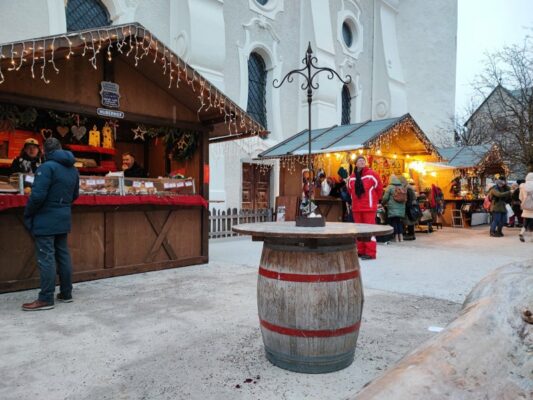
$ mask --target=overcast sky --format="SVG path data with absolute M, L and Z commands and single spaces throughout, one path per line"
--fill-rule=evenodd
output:
M 533 27 L 533 0 L 458 0 L 457 78 L 456 95 L 456 110 L 460 115 L 474 93 L 470 84 L 481 71 L 485 52 L 491 52 L 496 51 L 506 45 L 521 43 L 528 31 L 524 27 Z

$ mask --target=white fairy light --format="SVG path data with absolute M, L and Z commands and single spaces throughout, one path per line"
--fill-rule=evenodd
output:
M 3 53 L 3 46 L 0 46 L 0 84 L 1 84 L 5 81 L 4 76 L 2 72 L 1 65 L 1 59 L 4 58 Z
M 35 65 L 35 41 L 33 41 L 32 44 L 32 57 L 31 74 L 33 79 L 35 79 L 34 67 Z
M 12 43 L 11 46 L 11 59 L 10 63 L 11 65 L 8 69 L 8 71 L 12 71 L 16 69 L 15 65 L 14 54 L 14 43 Z
M 65 35 L 62 36 L 67 40 L 69 47 L 69 51 L 65 58 L 68 60 L 71 58 L 69 57 L 75 53 L 72 50 L 72 43 L 69 37 Z
M 169 67 L 169 84 L 168 88 L 170 89 L 172 85 L 173 79 L 172 72 L 173 74 L 172 63 L 173 54 L 174 53 L 170 52 L 170 55 L 168 63 Z
M 56 74 L 59 74 L 59 70 L 55 64 L 55 38 L 54 36 L 51 47 L 52 52 L 50 61 L 49 62 L 51 63 Z M 21 60 L 21 64 L 22 66 L 22 62 Z
M 47 40 L 43 39 L 43 56 L 42 54 L 43 63 L 41 67 L 41 79 L 46 83 L 44 84 L 48 84 L 51 82 L 45 77 L 46 59 L 46 41 Z
M 16 68 L 17 72 L 22 66 L 22 64 L 27 60 L 23 57 L 26 55 L 26 42 L 22 42 L 22 50 L 20 54 L 20 61 L 18 67 Z

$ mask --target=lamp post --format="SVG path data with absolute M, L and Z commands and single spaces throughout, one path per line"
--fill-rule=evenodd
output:
M 313 54 L 310 41 L 305 56 L 302 60 L 304 66 L 300 69 L 293 70 L 287 73 L 279 83 L 276 78 L 273 82 L 274 88 L 280 88 L 285 81 L 292 83 L 295 75 L 303 76 L 304 80 L 300 88 L 307 91 L 308 115 L 308 161 L 307 165 L 309 176 L 309 181 L 307 186 L 306 195 L 308 202 L 307 206 L 303 206 L 303 213 L 306 217 L 313 212 L 312 207 L 312 201 L 314 198 L 312 187 L 312 182 L 314 175 L 312 168 L 311 127 L 311 119 L 313 95 L 313 90 L 319 89 L 319 83 L 315 82 L 315 78 L 322 72 L 328 72 L 327 78 L 331 80 L 336 76 L 343 84 L 347 84 L 351 82 L 351 76 L 347 75 L 344 81 L 337 72 L 330 68 L 316 66 L 317 59 Z M 320 226 L 324 225 L 323 218 Z

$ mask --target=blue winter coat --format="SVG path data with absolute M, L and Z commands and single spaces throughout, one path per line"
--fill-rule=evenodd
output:
M 75 159 L 71 151 L 57 150 L 46 155 L 46 161 L 37 169 L 32 187 L 32 191 L 25 209 L 24 216 L 25 225 L 34 236 L 45 236 L 69 233 L 71 229 L 71 203 L 79 197 L 79 175 L 77 170 L 74 166 Z

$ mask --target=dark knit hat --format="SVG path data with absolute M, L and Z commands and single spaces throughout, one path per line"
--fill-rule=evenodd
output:
M 50 138 L 46 139 L 43 146 L 44 150 L 44 153 L 47 154 L 57 150 L 61 150 L 62 149 L 61 144 L 58 139 L 54 138 Z
M 344 167 L 340 167 L 337 172 L 340 177 L 344 179 L 348 178 L 348 172 Z

